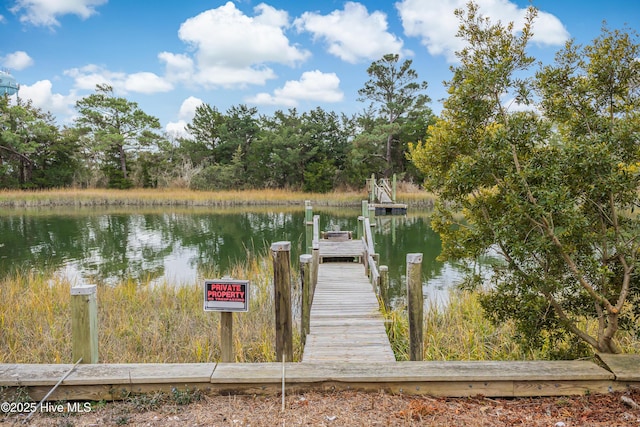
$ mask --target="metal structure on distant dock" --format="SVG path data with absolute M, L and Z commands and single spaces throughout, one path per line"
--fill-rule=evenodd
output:
M 391 181 L 387 178 L 376 179 L 374 174 L 370 179 L 367 179 L 367 187 L 369 195 L 369 201 L 370 205 L 375 211 L 375 216 L 394 215 L 406 215 L 407 211 L 407 204 L 396 203 L 396 196 L 397 190 L 396 175 L 394 174 Z

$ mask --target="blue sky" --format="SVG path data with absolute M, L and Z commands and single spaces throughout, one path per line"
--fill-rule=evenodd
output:
M 97 83 L 110 83 L 118 95 L 138 103 L 144 111 L 159 118 L 165 131 L 178 134 L 192 118 L 196 106 L 204 102 L 224 111 L 232 105 L 247 104 L 265 114 L 294 107 L 301 111 L 320 107 L 349 115 L 363 111 L 367 104 L 357 101 L 357 92 L 367 80 L 366 67 L 386 53 L 399 53 L 403 58 L 411 59 L 420 79 L 428 81 L 433 110 L 438 113 L 445 90 L 442 82 L 451 78 L 449 67 L 455 63 L 454 51 L 462 46 L 455 35 L 458 24 L 452 10 L 465 6 L 466 0 L 334 1 L 251 1 L 186 0 L 182 1 L 88 0 L 4 0 L 0 9 L 0 65 L 9 70 L 21 85 L 19 96 L 54 114 L 60 124 L 72 124 L 75 101 L 93 92 Z M 637 30 L 640 23 L 640 2 L 633 0 L 531 0 L 540 11 L 534 30 L 535 36 L 530 52 L 547 63 L 570 37 L 587 44 L 601 33 L 603 19 L 611 29 L 627 27 Z M 482 13 L 494 20 L 520 22 L 530 0 L 476 0 Z

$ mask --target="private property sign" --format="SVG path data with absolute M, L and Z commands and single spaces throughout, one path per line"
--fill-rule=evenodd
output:
M 218 279 L 212 280 L 205 280 L 204 293 L 204 311 L 235 312 L 247 312 L 249 301 L 249 280 Z

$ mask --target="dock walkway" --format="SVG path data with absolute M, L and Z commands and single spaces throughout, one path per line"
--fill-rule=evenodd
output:
M 307 336 L 302 362 L 396 362 L 384 325 L 384 320 L 379 310 L 379 303 L 371 285 L 366 276 L 363 264 L 339 262 L 319 264 L 318 280 L 311 310 L 310 323 L 310 332 Z

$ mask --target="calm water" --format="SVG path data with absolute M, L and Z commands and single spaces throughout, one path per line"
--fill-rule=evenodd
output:
M 159 209 L 71 209 L 8 210 L 0 212 L 0 276 L 14 269 L 51 269 L 77 283 L 97 283 L 112 284 L 124 279 L 142 280 L 147 278 L 179 284 L 203 280 L 199 272 L 214 269 L 224 274 L 236 261 L 245 259 L 248 252 L 265 252 L 274 241 L 292 242 L 292 265 L 297 269 L 297 261 L 305 246 L 304 208 L 223 209 L 217 208 L 163 208 Z M 423 252 L 423 277 L 425 294 L 428 299 L 446 301 L 447 289 L 461 280 L 460 266 L 435 261 L 440 249 L 440 238 L 430 229 L 427 211 L 411 211 L 406 217 L 379 217 L 374 220 L 374 237 L 381 264 L 389 266 L 392 299 L 403 297 L 406 253 Z M 315 209 L 313 214 L 320 214 L 320 229 L 356 230 L 360 209 Z

